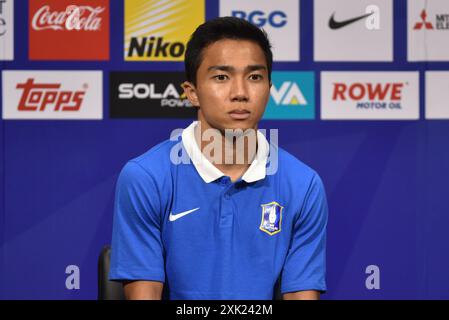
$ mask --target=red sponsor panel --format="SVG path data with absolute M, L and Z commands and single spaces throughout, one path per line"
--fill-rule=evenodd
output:
M 29 56 L 30 60 L 109 60 L 109 0 L 29 0 Z

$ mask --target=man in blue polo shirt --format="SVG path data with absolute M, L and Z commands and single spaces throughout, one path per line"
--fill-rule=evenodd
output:
M 109 279 L 123 281 L 126 298 L 131 299 L 160 299 L 163 287 L 168 287 L 170 299 L 272 299 L 275 282 L 281 278 L 281 290 L 284 299 L 318 299 L 320 292 L 325 292 L 325 261 L 327 205 L 324 187 L 317 173 L 281 148 L 270 146 L 266 138 L 257 128 L 269 98 L 271 82 L 272 54 L 266 33 L 242 19 L 226 17 L 208 21 L 196 29 L 187 46 L 185 62 L 187 80 L 184 84 L 185 93 L 194 106 L 198 107 L 198 119 L 181 132 L 181 143 L 175 139 L 164 141 L 125 165 L 117 182 Z M 228 132 L 237 132 L 237 138 L 245 137 L 243 145 L 234 144 L 236 136 L 229 138 Z M 274 172 L 267 171 L 269 158 L 277 161 Z M 179 161 L 178 154 L 185 154 L 189 161 Z M 236 161 L 241 154 L 243 161 Z M 256 132 L 251 140 L 250 132 Z

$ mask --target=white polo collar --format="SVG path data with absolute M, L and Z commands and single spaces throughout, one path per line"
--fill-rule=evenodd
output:
M 195 139 L 195 128 L 197 125 L 198 121 L 195 121 L 182 131 L 182 141 L 185 149 L 201 178 L 207 183 L 209 183 L 225 175 L 225 174 L 213 165 L 202 153 Z M 266 174 L 266 167 L 269 150 L 269 145 L 267 140 L 263 134 L 259 131 L 257 131 L 257 154 L 249 167 L 242 177 L 242 180 L 248 183 L 257 181 L 265 178 Z

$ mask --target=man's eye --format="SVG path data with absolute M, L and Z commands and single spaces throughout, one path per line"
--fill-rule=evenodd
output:
M 219 81 L 224 81 L 228 79 L 229 78 L 225 75 L 216 75 L 214 78 Z
M 263 79 L 263 76 L 259 74 L 253 74 L 251 75 L 250 76 L 250 80 L 257 81 Z

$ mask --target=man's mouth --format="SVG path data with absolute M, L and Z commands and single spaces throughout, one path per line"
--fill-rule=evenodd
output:
M 250 117 L 250 113 L 248 110 L 242 109 L 237 109 L 233 110 L 228 113 L 232 119 L 237 120 L 245 120 Z

